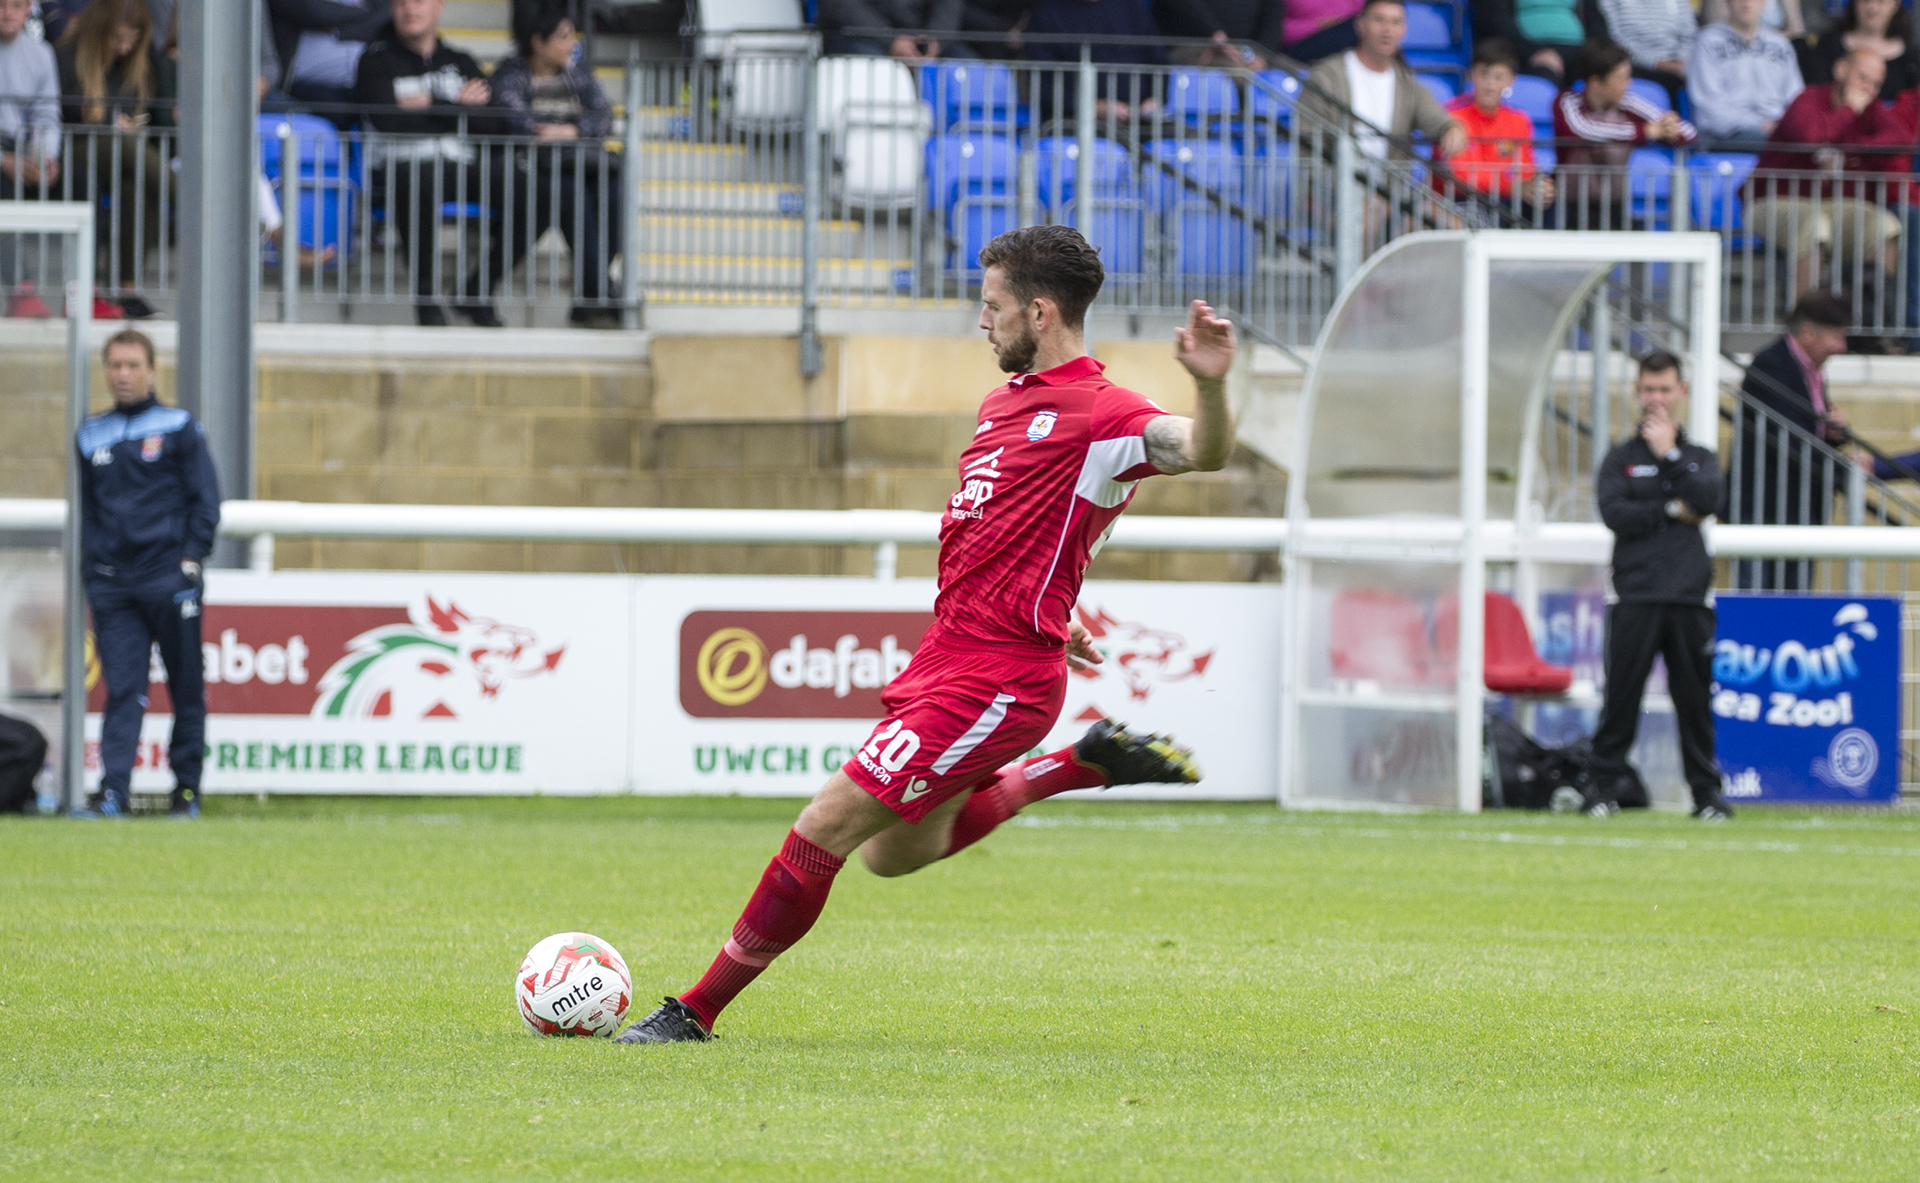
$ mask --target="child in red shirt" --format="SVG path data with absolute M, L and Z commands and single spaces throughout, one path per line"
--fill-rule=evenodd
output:
M 1502 204 L 1532 206 L 1551 204 L 1554 192 L 1552 179 L 1538 176 L 1531 144 L 1534 129 L 1527 114 L 1501 102 L 1517 75 L 1518 57 L 1504 41 L 1489 39 L 1475 44 L 1470 73 L 1472 91 L 1453 100 L 1446 108 L 1465 130 L 1469 145 L 1443 162 L 1454 177 L 1451 181 L 1435 173 L 1434 184 L 1440 191 L 1456 198 L 1467 196 L 1466 188 L 1501 199 Z

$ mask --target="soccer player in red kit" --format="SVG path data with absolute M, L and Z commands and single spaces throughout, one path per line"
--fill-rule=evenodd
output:
M 1097 253 L 1076 230 L 1058 225 L 1027 227 L 999 236 L 982 249 L 982 327 L 1009 381 L 986 397 L 942 525 L 935 621 L 906 669 L 882 694 L 889 715 L 803 810 L 704 978 L 617 1037 L 628 1044 L 707 1040 L 721 1011 L 779 955 L 807 934 L 824 907 L 834 877 L 856 848 L 876 875 L 901 876 L 966 848 L 1036 800 L 1073 789 L 1132 783 L 1191 783 L 1199 779 L 1189 754 L 1162 737 L 1137 735 L 1106 719 L 1064 750 L 1013 764 L 1051 731 L 1062 707 L 1069 665 L 1103 660 L 1071 614 L 1087 566 L 1143 477 L 1221 468 L 1233 444 L 1223 384 L 1236 347 L 1231 325 L 1198 300 L 1176 339 L 1176 355 L 1198 384 L 1194 418 L 1170 415 L 1138 393 L 1112 385 L 1084 348 L 1082 323 L 1105 278 Z

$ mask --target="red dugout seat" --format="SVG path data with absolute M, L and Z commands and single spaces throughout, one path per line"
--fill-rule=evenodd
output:
M 1418 606 L 1402 593 L 1380 588 L 1347 588 L 1337 594 L 1331 606 L 1330 643 L 1332 674 L 1337 678 L 1375 681 L 1393 687 L 1419 686 L 1427 682 L 1431 656 L 1425 620 Z
M 1485 593 L 1485 658 L 1484 679 L 1487 689 L 1500 693 L 1530 695 L 1552 695 L 1564 693 L 1571 685 L 1572 669 L 1553 665 L 1540 658 L 1531 639 L 1522 611 L 1510 597 L 1497 592 Z M 1443 597 L 1436 609 L 1435 640 L 1442 664 L 1451 664 L 1458 650 L 1458 596 L 1450 595 Z

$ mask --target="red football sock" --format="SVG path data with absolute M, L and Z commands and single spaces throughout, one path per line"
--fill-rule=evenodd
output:
M 974 844 L 1029 804 L 1072 789 L 1098 787 L 1107 784 L 1105 773 L 1078 761 L 1073 746 L 1004 768 L 992 780 L 976 788 L 954 821 L 948 856 Z
M 734 928 L 732 935 L 701 980 L 679 999 L 693 1009 L 710 1032 L 722 1010 L 778 956 L 800 940 L 810 930 L 824 907 L 835 875 L 846 862 L 791 830 L 780 853 L 771 861 Z

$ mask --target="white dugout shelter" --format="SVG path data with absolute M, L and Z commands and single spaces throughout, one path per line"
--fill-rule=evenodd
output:
M 1688 294 L 1689 436 L 1711 448 L 1717 439 L 1721 244 L 1714 233 L 1490 231 L 1422 232 L 1397 240 L 1371 257 L 1339 299 L 1322 330 L 1301 402 L 1289 490 L 1279 768 L 1280 801 L 1288 805 L 1481 807 L 1485 686 L 1483 613 L 1460 605 L 1481 605 L 1492 565 L 1511 564 L 1515 598 L 1528 608 L 1543 564 L 1605 562 L 1589 524 L 1578 541 L 1542 524 L 1539 510 L 1542 415 L 1555 359 L 1588 297 L 1617 264 L 1684 264 Z

